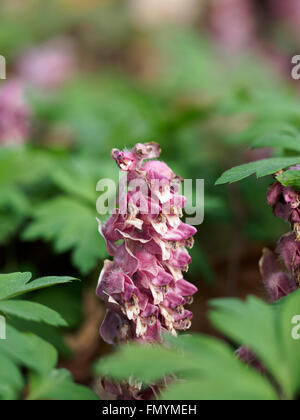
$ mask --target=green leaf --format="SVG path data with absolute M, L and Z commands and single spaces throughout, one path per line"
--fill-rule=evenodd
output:
M 22 333 L 17 330 L 8 324 L 6 327 L 6 340 L 0 340 L 0 352 L 3 353 L 14 360 L 18 364 L 23 365 L 36 372 L 44 373 L 53 369 L 57 362 L 57 352 L 54 347 L 34 334 L 28 333 Z
M 172 384 L 164 391 L 160 397 L 161 400 L 198 400 L 202 401 L 209 400 L 227 400 L 231 401 L 256 400 L 277 400 L 275 391 L 272 391 L 271 386 L 264 379 L 265 389 L 259 386 L 262 381 L 257 380 L 250 381 L 247 376 L 245 377 L 237 377 L 233 374 L 229 377 L 224 375 L 222 371 L 219 371 L 219 376 L 218 381 L 214 378 L 207 377 L 176 382 Z
M 26 400 L 75 400 L 73 401 L 82 400 L 98 400 L 98 397 L 89 388 L 74 383 L 71 374 L 66 370 L 63 369 L 59 370 L 53 370 L 45 376 L 40 377 L 36 375 L 33 375 L 30 382 L 30 393 Z
M 119 380 L 125 380 L 132 376 L 136 379 L 143 380 L 147 382 L 154 382 L 160 380 L 165 375 L 169 375 L 173 373 L 183 373 L 187 371 L 193 371 L 197 370 L 197 362 L 195 357 L 186 358 L 183 354 L 178 353 L 165 348 L 154 345 L 143 346 L 134 343 L 121 347 L 118 353 L 107 357 L 95 364 L 95 373 L 99 375 L 109 376 Z
M 24 381 L 19 369 L 13 361 L 2 352 L 0 350 L 0 364 L 1 368 L 0 373 L 0 399 L 15 399 L 23 387 L 24 385 Z
M 170 336 L 166 337 L 167 341 L 174 347 L 185 352 L 187 358 L 193 356 L 198 358 L 198 368 L 201 372 L 195 377 L 190 379 L 192 384 L 195 380 L 200 386 L 193 390 L 187 381 L 184 383 L 179 382 L 169 389 L 171 393 L 177 392 L 177 387 L 182 390 L 186 385 L 185 394 L 188 398 L 188 388 L 191 396 L 190 399 L 250 399 L 260 399 L 273 400 L 278 398 L 275 390 L 268 380 L 260 375 L 257 371 L 250 369 L 243 363 L 235 357 L 233 350 L 228 344 L 216 339 L 202 335 L 194 334 L 184 334 L 177 338 Z M 172 399 L 168 389 L 162 398 Z M 230 377 L 230 383 L 228 383 L 228 377 Z
M 183 395 L 181 399 L 204 399 L 208 396 L 205 391 L 205 382 L 210 380 L 213 385 L 214 382 L 220 383 L 220 395 L 227 396 L 227 390 L 233 399 L 235 391 L 239 389 L 240 398 L 277 399 L 276 391 L 270 383 L 257 372 L 248 368 L 234 356 L 232 349 L 229 345 L 215 339 L 198 335 L 184 335 L 177 338 L 165 337 L 172 348 L 167 348 L 155 346 L 131 345 L 122 347 L 118 353 L 98 363 L 95 369 L 97 374 L 110 376 L 118 380 L 125 380 L 132 376 L 136 379 L 148 382 L 158 381 L 171 374 L 177 374 L 187 382 L 178 381 L 171 389 L 181 387 L 183 382 L 191 390 L 189 383 L 196 381 L 199 385 L 202 381 L 202 386 L 192 392 L 192 398 L 190 392 Z M 223 382 L 219 375 L 222 371 Z M 228 377 L 232 379 L 228 385 Z M 211 399 L 215 394 L 211 392 Z
M 191 335 L 184 335 L 177 338 L 168 335 L 166 339 L 171 348 L 134 344 L 123 346 L 119 352 L 99 362 L 95 368 L 97 375 L 107 375 L 117 380 L 125 380 L 131 377 L 147 383 L 151 383 L 162 380 L 164 376 L 174 374 L 180 377 L 180 381 L 175 381 L 163 394 L 163 399 L 174 399 L 174 394 L 177 398 L 181 391 L 181 399 L 204 399 L 218 397 L 218 398 L 259 399 L 273 400 L 278 398 L 276 391 L 266 378 L 262 377 L 259 373 L 249 368 L 235 357 L 233 350 L 229 345 L 216 339 L 195 334 Z M 193 389 L 192 385 L 197 383 L 199 387 Z M 230 382 L 227 381 L 230 376 Z
M 0 311 L 7 315 L 12 315 L 28 320 L 39 322 L 44 322 L 51 325 L 56 326 L 67 326 L 66 321 L 55 311 L 45 306 L 38 303 L 28 301 L 20 300 L 4 300 L 0 302 Z
M 239 166 L 233 168 L 227 171 L 216 181 L 216 185 L 219 185 L 227 183 L 233 183 L 239 181 L 248 177 L 254 174 L 259 178 L 265 176 L 273 174 L 283 169 L 293 165 L 300 164 L 300 157 L 291 157 L 289 158 L 277 158 L 265 159 L 258 161 L 252 162 Z
M 55 348 L 63 358 L 68 358 L 72 356 L 72 352 L 65 342 L 62 334 L 60 330 L 56 327 L 51 326 L 47 324 L 30 321 L 25 320 L 21 318 L 14 317 L 9 319 L 9 322 L 13 327 L 22 332 L 26 332 L 29 331 L 44 340 Z
M 1 383 L 0 381 L 0 400 L 5 400 L 10 401 L 15 400 L 17 399 L 17 395 L 15 391 L 12 387 L 6 383 Z
M 296 188 L 294 189 L 299 189 L 300 187 L 300 171 L 296 170 L 288 170 L 283 173 L 276 176 L 276 178 L 282 185 L 286 186 L 290 186 Z
M 278 345 L 279 341 L 274 308 L 255 297 L 249 297 L 245 303 L 237 299 L 220 299 L 212 301 L 212 306 L 216 309 L 210 312 L 210 318 L 217 329 L 221 331 L 239 345 L 245 345 L 253 351 L 265 366 L 281 385 L 287 394 L 290 395 L 290 379 L 286 367 L 283 353 Z
M 0 274 L 0 300 L 7 299 L 18 296 L 22 294 L 45 288 L 56 285 L 68 283 L 77 279 L 70 277 L 59 277 L 53 276 L 41 278 L 35 280 L 30 282 L 31 277 L 31 273 L 13 273 L 9 274 Z
M 23 237 L 27 240 L 34 240 L 38 238 L 42 238 L 47 241 L 53 241 L 57 252 L 65 252 L 73 249 L 72 258 L 73 263 L 77 267 L 85 274 L 94 268 L 100 258 L 106 255 L 105 246 L 98 232 L 96 222 L 96 212 L 89 206 L 74 199 L 66 197 L 58 197 L 42 204 L 36 208 L 33 221 L 28 227 L 24 233 Z

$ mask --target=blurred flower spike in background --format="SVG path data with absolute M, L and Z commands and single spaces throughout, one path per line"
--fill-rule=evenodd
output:
M 210 5 L 211 9 L 211 26 L 213 34 L 220 46 L 225 48 L 228 52 L 237 52 L 243 48 L 248 47 L 255 41 L 256 34 L 255 19 L 252 1 L 250 0 L 212 0 Z
M 71 78 L 70 77 L 74 74 L 77 65 L 74 47 L 71 41 L 66 38 L 57 38 L 28 50 L 23 53 L 19 60 L 17 68 L 20 79 L 21 78 L 30 85 L 38 89 L 47 90 L 58 88 Z
M 13 145 L 24 143 L 29 133 L 29 121 L 31 113 L 30 107 L 25 97 L 25 87 L 21 80 L 15 79 L 0 84 L 0 144 Z

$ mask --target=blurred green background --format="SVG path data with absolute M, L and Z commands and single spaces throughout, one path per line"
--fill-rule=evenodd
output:
M 162 145 L 162 159 L 184 178 L 205 179 L 205 220 L 199 229 L 192 255 L 194 259 L 187 277 L 200 288 L 194 307 L 194 331 L 213 332 L 205 316 L 207 299 L 220 296 L 244 296 L 250 293 L 264 297 L 257 264 L 264 246 L 273 247 L 280 234 L 288 230 L 288 226 L 274 218 L 265 201 L 266 190 L 272 179 L 251 179 L 229 187 L 215 187 L 214 183 L 222 171 L 232 166 L 276 154 L 277 150 L 251 148 L 253 141 L 276 132 L 284 133 L 300 127 L 299 86 L 291 77 L 291 58 L 300 48 L 299 34 L 300 8 L 294 1 L 200 0 L 106 0 L 48 0 L 2 0 L 0 7 L 0 54 L 7 59 L 7 80 L 0 80 L 0 272 L 31 271 L 34 276 L 71 275 L 82 279 L 82 283 L 35 293 L 30 298 L 58 310 L 72 327 L 60 330 L 14 320 L 20 329 L 35 331 L 60 349 L 61 365 L 69 368 L 78 382 L 90 383 L 89 365 L 100 355 L 109 351 L 97 334 L 105 308 L 94 296 L 95 287 L 106 253 L 104 243 L 97 231 L 96 184 L 100 178 L 118 178 L 117 168 L 110 158 L 111 148 L 130 148 L 137 142 L 156 141 Z M 4 106 L 8 103 L 9 115 L 4 117 Z

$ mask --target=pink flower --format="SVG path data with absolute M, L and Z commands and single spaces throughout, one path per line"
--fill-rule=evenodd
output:
M 161 148 L 155 143 L 137 144 L 131 151 L 112 150 L 112 157 L 123 171 L 127 172 L 129 181 L 138 181 L 139 186 L 142 181 L 147 188 L 127 192 L 127 214 L 122 214 L 118 208 L 103 227 L 100 223 L 99 230 L 106 242 L 108 254 L 114 257 L 113 261 L 106 260 L 98 282 L 97 295 L 106 302 L 107 313 L 100 331 L 103 339 L 109 343 L 131 339 L 145 341 L 160 341 L 162 331 L 169 331 L 174 334 L 179 330 L 187 330 L 191 325 L 193 314 L 184 307 L 192 302 L 192 296 L 197 292 L 197 288 L 183 278 L 183 271 L 187 271 L 191 259 L 185 247 L 192 246 L 196 229 L 182 222 L 180 218 L 185 201 L 184 197 L 178 195 L 176 186 L 180 180 L 165 163 L 157 160 L 144 162 L 144 160 L 159 158 Z
M 300 193 L 292 188 L 283 186 L 281 183 L 277 182 L 270 186 L 267 196 L 267 200 L 268 204 L 272 206 L 275 216 L 283 219 L 291 223 L 293 229 L 297 232 L 297 228 L 300 221 Z M 297 170 L 299 169 L 295 167 L 290 169 Z
M 24 87 L 22 83 L 19 80 L 15 79 L 4 84 L 0 89 L 0 144 L 5 144 L 12 145 L 25 143 L 24 142 L 29 133 L 29 128 L 30 108 L 25 98 Z
M 300 201 L 298 192 L 289 187 L 284 187 L 281 183 L 277 182 L 270 186 L 267 195 L 267 201 L 269 205 L 273 207 L 274 213 L 276 216 L 290 222 L 294 231 L 282 236 L 278 243 L 275 254 L 268 249 L 264 249 L 262 257 L 259 264 L 261 274 L 265 287 L 272 302 L 275 302 L 284 297 L 296 291 L 300 284 L 300 246 L 299 209 Z M 266 370 L 254 353 L 244 345 L 237 350 L 236 354 L 239 359 L 265 374 Z M 300 170 L 299 166 L 289 168 L 293 170 Z
M 291 261 L 285 260 L 286 268 L 280 266 L 279 260 L 272 252 L 265 248 L 260 264 L 260 269 L 263 280 L 268 293 L 272 301 L 276 301 L 283 297 L 284 297 L 291 293 L 297 289 L 297 275 L 291 263 Z M 280 241 L 277 251 L 282 259 L 287 258 L 286 251 L 291 256 L 298 251 L 293 247 L 297 244 L 294 239 L 293 235 L 289 235 L 286 237 L 284 236 Z M 283 242 L 289 247 L 286 249 L 282 247 Z M 286 244 L 286 240 L 290 243 Z
M 46 90 L 57 88 L 64 84 L 73 73 L 76 66 L 73 47 L 67 39 L 55 39 L 28 51 L 20 58 L 18 69 L 20 77 L 26 82 L 38 88 Z
M 276 250 L 279 259 L 270 250 L 265 250 L 262 258 L 260 262 L 260 268 L 264 283 L 273 302 L 295 291 L 299 285 L 300 261 L 300 196 L 299 192 L 290 187 L 284 187 L 281 183 L 277 182 L 270 186 L 267 195 L 267 201 L 269 205 L 273 207 L 274 215 L 287 221 L 291 224 L 293 232 L 284 235 L 279 241 Z M 299 170 L 299 166 L 289 168 L 293 170 Z

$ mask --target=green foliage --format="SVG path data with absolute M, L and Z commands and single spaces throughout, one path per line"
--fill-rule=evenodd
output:
M 74 279 L 70 277 L 54 277 L 56 276 L 46 277 L 42 278 L 31 281 L 31 273 L 14 273 L 10 274 L 0 274 L 0 299 L 10 299 L 19 295 L 41 289 L 60 284 L 68 283 Z
M 291 157 L 289 158 L 279 158 L 265 159 L 249 163 L 239 166 L 233 168 L 227 171 L 216 181 L 216 185 L 219 185 L 227 183 L 233 183 L 244 179 L 256 173 L 257 178 L 263 177 L 269 175 L 271 175 L 281 170 L 290 166 L 295 165 L 300 163 L 300 157 Z
M 17 232 L 25 218 L 30 214 L 31 209 L 31 205 L 29 197 L 29 193 L 33 187 L 39 184 L 46 176 L 51 169 L 52 162 L 51 157 L 41 151 L 22 148 L 10 148 L 0 147 L 0 186 L 1 190 L 0 203 L 0 243 L 3 243 L 16 232 Z
M 22 300 L 18 301 L 2 300 L 4 301 L 0 301 L 0 311 L 7 314 L 19 317 L 25 319 L 38 322 L 44 322 L 51 325 L 56 326 L 66 326 L 67 324 L 61 316 L 56 312 L 44 306 L 37 303 Z
M 8 324 L 6 327 L 6 340 L 0 340 L 0 351 L 9 357 L 19 366 L 24 366 L 41 374 L 53 369 L 57 362 L 57 353 L 54 347 L 34 334 L 20 332 Z
M 73 383 L 71 375 L 63 370 L 55 370 L 58 358 L 57 350 L 48 342 L 31 332 L 22 332 L 11 325 L 11 317 L 13 316 L 38 323 L 42 322 L 54 326 L 67 326 L 66 322 L 56 311 L 38 303 L 15 299 L 14 298 L 23 294 L 56 285 L 68 283 L 76 279 L 69 277 L 46 277 L 31 281 L 31 273 L 0 274 L 0 313 L 4 315 L 6 320 L 6 339 L 0 340 L 0 362 L 1 366 L 0 379 L 0 399 L 19 399 L 27 379 L 21 374 L 23 367 L 29 371 L 31 378 L 28 385 L 29 389 L 29 399 L 96 399 L 95 395 L 88 389 Z
M 47 241 L 54 241 L 56 252 L 65 252 L 73 249 L 72 260 L 75 266 L 79 268 L 83 273 L 87 273 L 93 268 L 100 257 L 105 255 L 104 247 L 100 237 L 97 231 L 97 225 L 94 212 L 86 206 L 74 200 L 64 197 L 60 197 L 40 204 L 35 210 L 33 215 L 35 219 L 26 230 L 22 237 L 27 240 L 33 240 L 41 237 Z
M 238 345 L 245 345 L 257 355 L 275 381 L 277 385 L 266 376 L 247 366 L 236 357 L 231 346 L 220 340 L 197 334 L 185 334 L 178 337 L 166 336 L 166 343 L 164 347 L 134 344 L 121 347 L 117 353 L 99 361 L 95 366 L 95 372 L 99 375 L 105 375 L 118 380 L 126 380 L 130 377 L 143 381 L 144 385 L 158 381 L 164 377 L 173 374 L 178 377 L 161 393 L 161 399 L 186 400 L 191 399 L 262 400 L 291 399 L 296 398 L 300 390 L 298 354 L 300 350 L 300 340 L 294 340 L 291 335 L 292 319 L 299 310 L 300 292 L 295 293 L 281 300 L 277 305 L 271 306 L 256 298 L 250 296 L 245 303 L 237 299 L 223 299 L 212 301 L 213 310 L 209 314 L 215 327 Z
M 22 237 L 26 240 L 34 240 L 38 238 L 42 238 L 47 241 L 53 241 L 56 252 L 60 253 L 72 250 L 72 262 L 82 273 L 87 274 L 95 267 L 101 257 L 105 257 L 106 253 L 105 246 L 97 230 L 96 211 L 95 207 L 96 201 L 96 185 L 102 171 L 98 169 L 98 179 L 97 176 L 97 166 L 94 161 L 88 160 L 69 159 L 56 166 L 51 178 L 55 184 L 65 195 L 60 194 L 53 198 L 42 202 L 37 205 L 32 213 L 33 220 L 25 230 Z
M 71 375 L 67 370 L 63 369 L 57 370 L 58 369 L 53 369 L 46 375 L 42 377 L 32 374 L 29 382 L 30 390 L 27 400 L 76 400 L 74 401 L 83 400 L 97 400 L 98 398 L 86 387 L 74 383 Z
M 107 75 L 105 73 L 100 76 L 91 76 L 87 78 L 76 80 L 62 91 L 59 100 L 60 111 L 56 118 L 62 120 L 72 128 L 77 146 L 82 152 L 92 155 L 105 156 L 104 150 L 108 154 L 113 147 L 128 147 L 137 139 L 143 139 L 143 141 L 150 141 L 160 137 L 160 130 L 162 122 L 162 109 L 163 104 L 157 96 L 152 94 L 141 86 L 124 77 L 117 74 Z
M 282 185 L 286 186 L 290 186 L 296 188 L 294 189 L 299 189 L 300 187 L 300 174 L 298 170 L 288 170 L 283 173 L 277 175 L 276 178 Z

